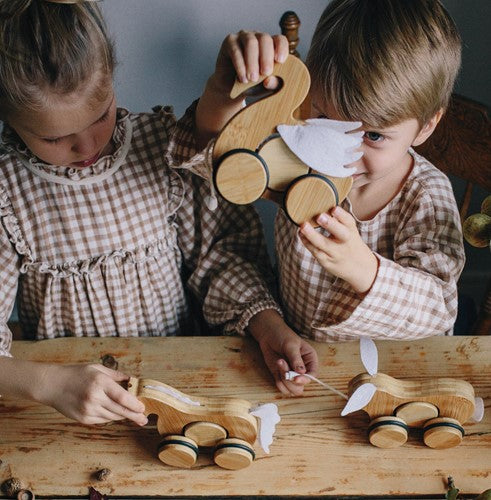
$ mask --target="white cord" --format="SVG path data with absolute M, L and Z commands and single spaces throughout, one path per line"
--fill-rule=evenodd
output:
M 348 400 L 348 396 L 347 396 L 338 390 L 331 386 L 325 383 L 313 376 L 309 374 L 300 374 L 294 371 L 290 371 L 285 374 L 285 380 L 292 380 L 298 376 L 304 376 L 312 380 L 325 387 L 329 390 L 333 392 L 347 400 Z

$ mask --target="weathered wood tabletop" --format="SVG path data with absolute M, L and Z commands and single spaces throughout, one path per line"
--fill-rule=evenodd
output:
M 234 396 L 256 403 L 275 402 L 281 416 L 268 456 L 256 444 L 257 459 L 247 468 L 233 472 L 219 468 L 205 455 L 189 470 L 171 468 L 158 460 L 156 450 L 159 438 L 155 425 L 138 428 L 127 421 L 90 427 L 68 420 L 53 409 L 29 402 L 0 399 L 0 482 L 15 476 L 39 498 L 87 498 L 90 485 L 111 498 L 153 498 L 203 496 L 277 496 L 404 495 L 445 497 L 447 476 L 452 476 L 461 493 L 478 494 L 491 486 L 491 337 L 447 337 L 408 342 L 376 341 L 379 351 L 379 371 L 403 379 L 424 380 L 439 377 L 461 378 L 471 383 L 485 403 L 485 417 L 480 423 L 466 423 L 464 441 L 455 448 L 436 450 L 424 446 L 420 431 L 411 431 L 408 442 L 397 449 L 381 449 L 369 445 L 366 433 L 368 418 L 362 411 L 347 417 L 339 416 L 346 400 L 315 383 L 309 385 L 304 396 L 297 398 L 282 397 L 276 390 L 262 360 L 258 347 L 252 340 L 232 337 L 182 337 L 178 338 L 69 338 L 35 342 L 15 341 L 11 351 L 18 358 L 56 362 L 98 362 L 108 353 L 115 358 L 121 370 L 131 375 L 159 380 L 195 397 Z M 364 371 L 357 342 L 316 345 L 320 360 L 319 378 L 346 394 L 349 379 Z M 97 482 L 93 473 L 102 468 L 109 468 L 112 472 L 104 482 Z

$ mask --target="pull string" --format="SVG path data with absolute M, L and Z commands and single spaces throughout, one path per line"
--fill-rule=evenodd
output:
M 285 375 L 285 380 L 292 380 L 298 376 L 302 376 L 306 377 L 323 386 L 332 392 L 333 392 L 338 395 L 347 400 L 348 400 L 348 396 L 347 396 L 338 390 L 326 383 L 309 374 L 300 374 L 294 371 L 288 371 Z

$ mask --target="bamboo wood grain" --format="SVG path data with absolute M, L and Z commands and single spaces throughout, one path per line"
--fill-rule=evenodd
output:
M 312 382 L 302 398 L 281 397 L 264 365 L 257 345 L 249 338 L 223 337 L 139 338 L 69 338 L 34 342 L 14 341 L 12 351 L 14 357 L 55 363 L 78 362 L 99 363 L 105 354 L 113 355 L 123 372 L 141 378 L 160 380 L 192 397 L 230 397 L 244 399 L 254 404 L 272 402 L 277 403 L 281 419 L 268 455 L 256 448 L 256 460 L 244 470 L 228 471 L 214 465 L 212 457 L 199 456 L 195 467 L 189 470 L 176 469 L 162 464 L 156 455 L 155 424 L 140 428 L 126 421 L 99 426 L 85 426 L 69 420 L 50 408 L 29 402 L 0 399 L 0 483 L 12 476 L 17 477 L 39 497 L 52 498 L 58 496 L 87 498 L 89 484 L 110 497 L 172 497 L 244 495 L 302 496 L 383 495 L 444 496 L 447 476 L 453 476 L 463 494 L 477 494 L 489 487 L 491 454 L 491 337 L 442 337 L 406 342 L 377 341 L 380 370 L 404 379 L 424 381 L 440 377 L 461 378 L 472 384 L 477 395 L 484 398 L 486 409 L 484 419 L 477 424 L 465 424 L 466 433 L 459 447 L 437 451 L 424 445 L 420 434 L 410 431 L 408 441 L 397 449 L 381 449 L 368 444 L 367 435 L 368 418 L 362 411 L 344 418 L 339 416 L 345 400 Z M 339 344 L 315 344 L 320 360 L 318 377 L 347 394 L 349 381 L 363 370 L 357 341 Z M 111 474 L 103 484 L 95 480 L 93 473 L 104 467 L 111 468 Z
M 439 409 L 439 415 L 455 419 L 462 424 L 468 421 L 474 412 L 474 390 L 471 384 L 463 380 L 440 377 L 436 379 L 419 381 L 397 379 L 383 373 L 378 373 L 372 376 L 367 373 L 361 373 L 350 382 L 350 393 L 354 392 L 357 388 L 365 383 L 369 382 L 377 386 L 377 391 L 368 405 L 363 408 L 372 419 L 386 415 L 392 415 L 399 406 L 415 401 L 431 403 Z
M 170 389 L 173 393 L 186 399 L 190 399 L 188 395 L 156 380 L 131 378 L 129 382 L 129 391 L 140 399 L 145 405 L 145 415 L 153 414 L 158 415 L 157 428 L 160 435 L 176 434 L 182 433 L 187 425 L 197 422 L 208 422 L 216 424 L 224 428 L 229 436 L 243 439 L 253 445 L 257 435 L 257 418 L 248 413 L 251 407 L 251 403 L 243 399 L 231 398 L 215 398 L 194 396 L 199 406 L 178 399 L 172 395 L 161 392 L 155 388 L 160 387 Z

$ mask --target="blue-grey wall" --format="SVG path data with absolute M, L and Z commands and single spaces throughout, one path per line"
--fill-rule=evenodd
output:
M 213 70 L 215 60 L 220 44 L 227 33 L 245 29 L 279 33 L 278 22 L 283 12 L 293 9 L 301 19 L 299 52 L 305 56 L 316 22 L 329 0 L 103 0 L 102 6 L 115 41 L 119 62 L 116 77 L 116 90 L 119 104 L 135 111 L 145 111 L 157 104 L 173 104 L 177 115 L 181 114 L 189 103 L 200 95 L 207 79 Z M 463 64 L 456 90 L 466 96 L 485 103 L 491 107 L 491 67 L 489 61 L 491 42 L 491 0 L 444 0 L 445 5 L 457 23 L 464 41 Z M 473 296 L 479 297 L 491 269 L 491 253 L 484 249 L 474 249 L 467 245 L 468 262 L 461 281 Z M 270 203 L 261 201 L 257 205 L 265 224 L 269 247 L 272 248 L 272 222 L 276 208 Z M 487 193 L 476 192 L 476 201 L 471 211 L 479 211 L 479 202 Z M 454 182 L 457 197 L 462 191 L 462 184 Z

